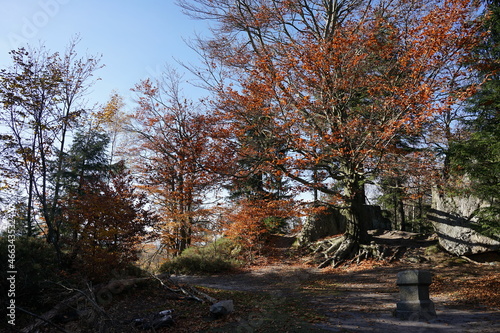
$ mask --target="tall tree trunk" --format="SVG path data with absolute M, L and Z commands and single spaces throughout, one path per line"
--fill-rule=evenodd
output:
M 188 234 L 187 227 L 183 225 L 180 229 L 179 240 L 179 254 L 181 254 L 190 244 L 190 238 Z
M 345 235 L 357 242 L 363 242 L 367 241 L 368 237 L 367 231 L 368 227 L 368 222 L 363 219 L 366 201 L 364 187 L 361 182 L 357 177 L 350 181 L 348 185 L 344 190 L 347 198 L 348 198 L 347 207 L 343 210 L 343 214 L 346 218 L 346 230 Z
M 406 226 L 406 218 L 404 208 L 404 204 L 402 199 L 400 198 L 398 201 L 398 207 L 401 220 L 400 227 L 401 231 L 406 231 L 407 227 Z
M 357 175 L 353 175 L 348 180 L 344 188 L 344 193 L 347 205 L 342 211 L 342 213 L 346 219 L 346 229 L 342 241 L 332 257 L 332 262 L 333 266 L 336 266 L 347 259 L 355 255 L 359 248 L 360 243 L 366 242 L 368 239 L 368 222 L 363 219 L 366 200 L 363 182 L 361 178 Z
M 32 236 L 32 222 L 33 218 L 32 213 L 33 202 L 34 190 L 34 176 L 32 172 L 33 168 L 31 166 L 27 169 L 29 169 L 29 185 L 28 194 L 27 213 L 26 220 L 27 236 L 30 237 Z

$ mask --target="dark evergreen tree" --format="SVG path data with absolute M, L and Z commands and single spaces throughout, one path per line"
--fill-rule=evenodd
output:
M 478 215 L 482 231 L 490 235 L 498 235 L 500 231 L 500 125 L 499 117 L 500 105 L 500 0 L 487 1 L 488 10 L 485 16 L 484 30 L 488 35 L 484 42 L 477 50 L 478 80 L 485 81 L 482 87 L 470 101 L 469 111 L 473 118 L 465 123 L 471 133 L 469 139 L 458 142 L 454 142 L 451 147 L 451 155 L 453 167 L 456 174 L 465 175 L 470 178 L 471 184 L 467 190 L 490 204 L 490 206 L 479 210 Z
M 108 154 L 106 150 L 110 142 L 109 136 L 103 132 L 91 129 L 92 130 L 80 131 L 74 137 L 72 146 L 67 155 L 63 172 L 63 177 L 66 183 L 66 190 L 70 190 L 80 186 L 84 182 L 93 179 L 101 179 L 105 177 L 110 169 Z

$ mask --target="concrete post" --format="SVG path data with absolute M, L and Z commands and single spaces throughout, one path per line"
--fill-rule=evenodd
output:
M 432 277 L 430 271 L 420 270 L 406 270 L 398 273 L 397 281 L 400 291 L 400 300 L 394 313 L 395 317 L 405 320 L 412 320 L 416 321 L 423 320 L 429 320 L 435 318 L 436 314 L 433 302 L 429 298 L 429 286 L 432 282 Z

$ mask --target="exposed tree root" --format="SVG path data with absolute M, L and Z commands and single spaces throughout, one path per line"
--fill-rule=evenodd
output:
M 467 257 L 467 256 L 464 255 L 459 257 L 467 261 L 477 265 L 488 265 L 491 263 L 485 263 L 479 262 Z
M 382 261 L 391 262 L 397 258 L 402 251 L 402 247 L 398 246 L 391 246 L 380 244 L 373 242 L 369 244 L 359 244 L 353 239 L 344 235 L 312 243 L 309 247 L 314 255 L 314 261 L 320 269 L 330 266 L 337 267 L 344 263 L 353 264 L 353 263 L 360 264 L 363 260 L 374 259 Z

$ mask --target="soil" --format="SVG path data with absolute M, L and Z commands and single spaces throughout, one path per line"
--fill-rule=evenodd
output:
M 401 246 L 406 250 L 396 262 L 388 263 L 373 261 L 336 269 L 318 269 L 302 264 L 300 260 L 287 258 L 286 251 L 288 244 L 286 238 L 278 239 L 272 248 L 279 264 L 272 264 L 238 274 L 211 276 L 175 276 L 176 281 L 215 289 L 234 290 L 255 293 L 268 293 L 274 297 L 297 298 L 323 316 L 321 322 L 313 325 L 316 332 L 493 332 L 500 332 L 500 283 L 499 279 L 500 255 L 496 253 L 474 257 L 477 261 L 484 259 L 492 262 L 482 264 L 470 262 L 466 259 L 454 257 L 438 249 L 436 239 L 432 237 L 420 239 L 414 234 L 402 232 L 390 232 L 375 235 L 377 243 L 382 243 Z M 422 321 L 405 321 L 392 316 L 399 298 L 399 292 L 396 282 L 397 273 L 409 269 L 420 269 L 429 270 L 433 275 L 434 283 L 430 288 L 430 297 L 435 306 L 437 317 Z M 474 299 L 473 295 L 467 295 L 467 287 L 480 283 L 481 276 L 491 282 L 480 291 L 486 294 L 480 299 Z M 300 328 L 287 332 L 303 332 Z M 256 324 L 254 331 L 261 331 Z
M 498 253 L 474 257 L 474 263 L 468 259 L 454 257 L 438 248 L 436 239 L 403 232 L 372 233 L 377 243 L 401 247 L 400 255 L 393 261 L 366 261 L 336 268 L 317 269 L 311 262 L 311 257 L 292 251 L 293 237 L 276 236 L 272 238 L 255 264 L 240 271 L 229 274 L 206 276 L 172 276 L 171 280 L 184 287 L 195 286 L 199 290 L 219 300 L 232 299 L 235 305 L 235 313 L 216 320 L 209 316 L 208 304 L 190 300 L 181 294 L 167 291 L 157 281 L 153 280 L 126 290 L 117 290 L 101 307 L 108 313 L 103 317 L 93 311 L 88 311 L 88 317 L 57 324 L 68 332 L 140 332 L 133 324 L 134 319 L 146 317 L 163 310 L 173 309 L 175 322 L 173 327 L 154 330 L 149 332 L 293 332 L 297 333 L 326 332 L 500 332 L 500 257 Z M 406 321 L 395 318 L 392 314 L 399 299 L 399 292 L 396 283 L 397 273 L 408 269 L 425 269 L 433 273 L 433 283 L 430 287 L 430 297 L 436 308 L 437 317 L 422 321 Z M 55 328 L 47 327 L 39 332 L 58 332 Z

